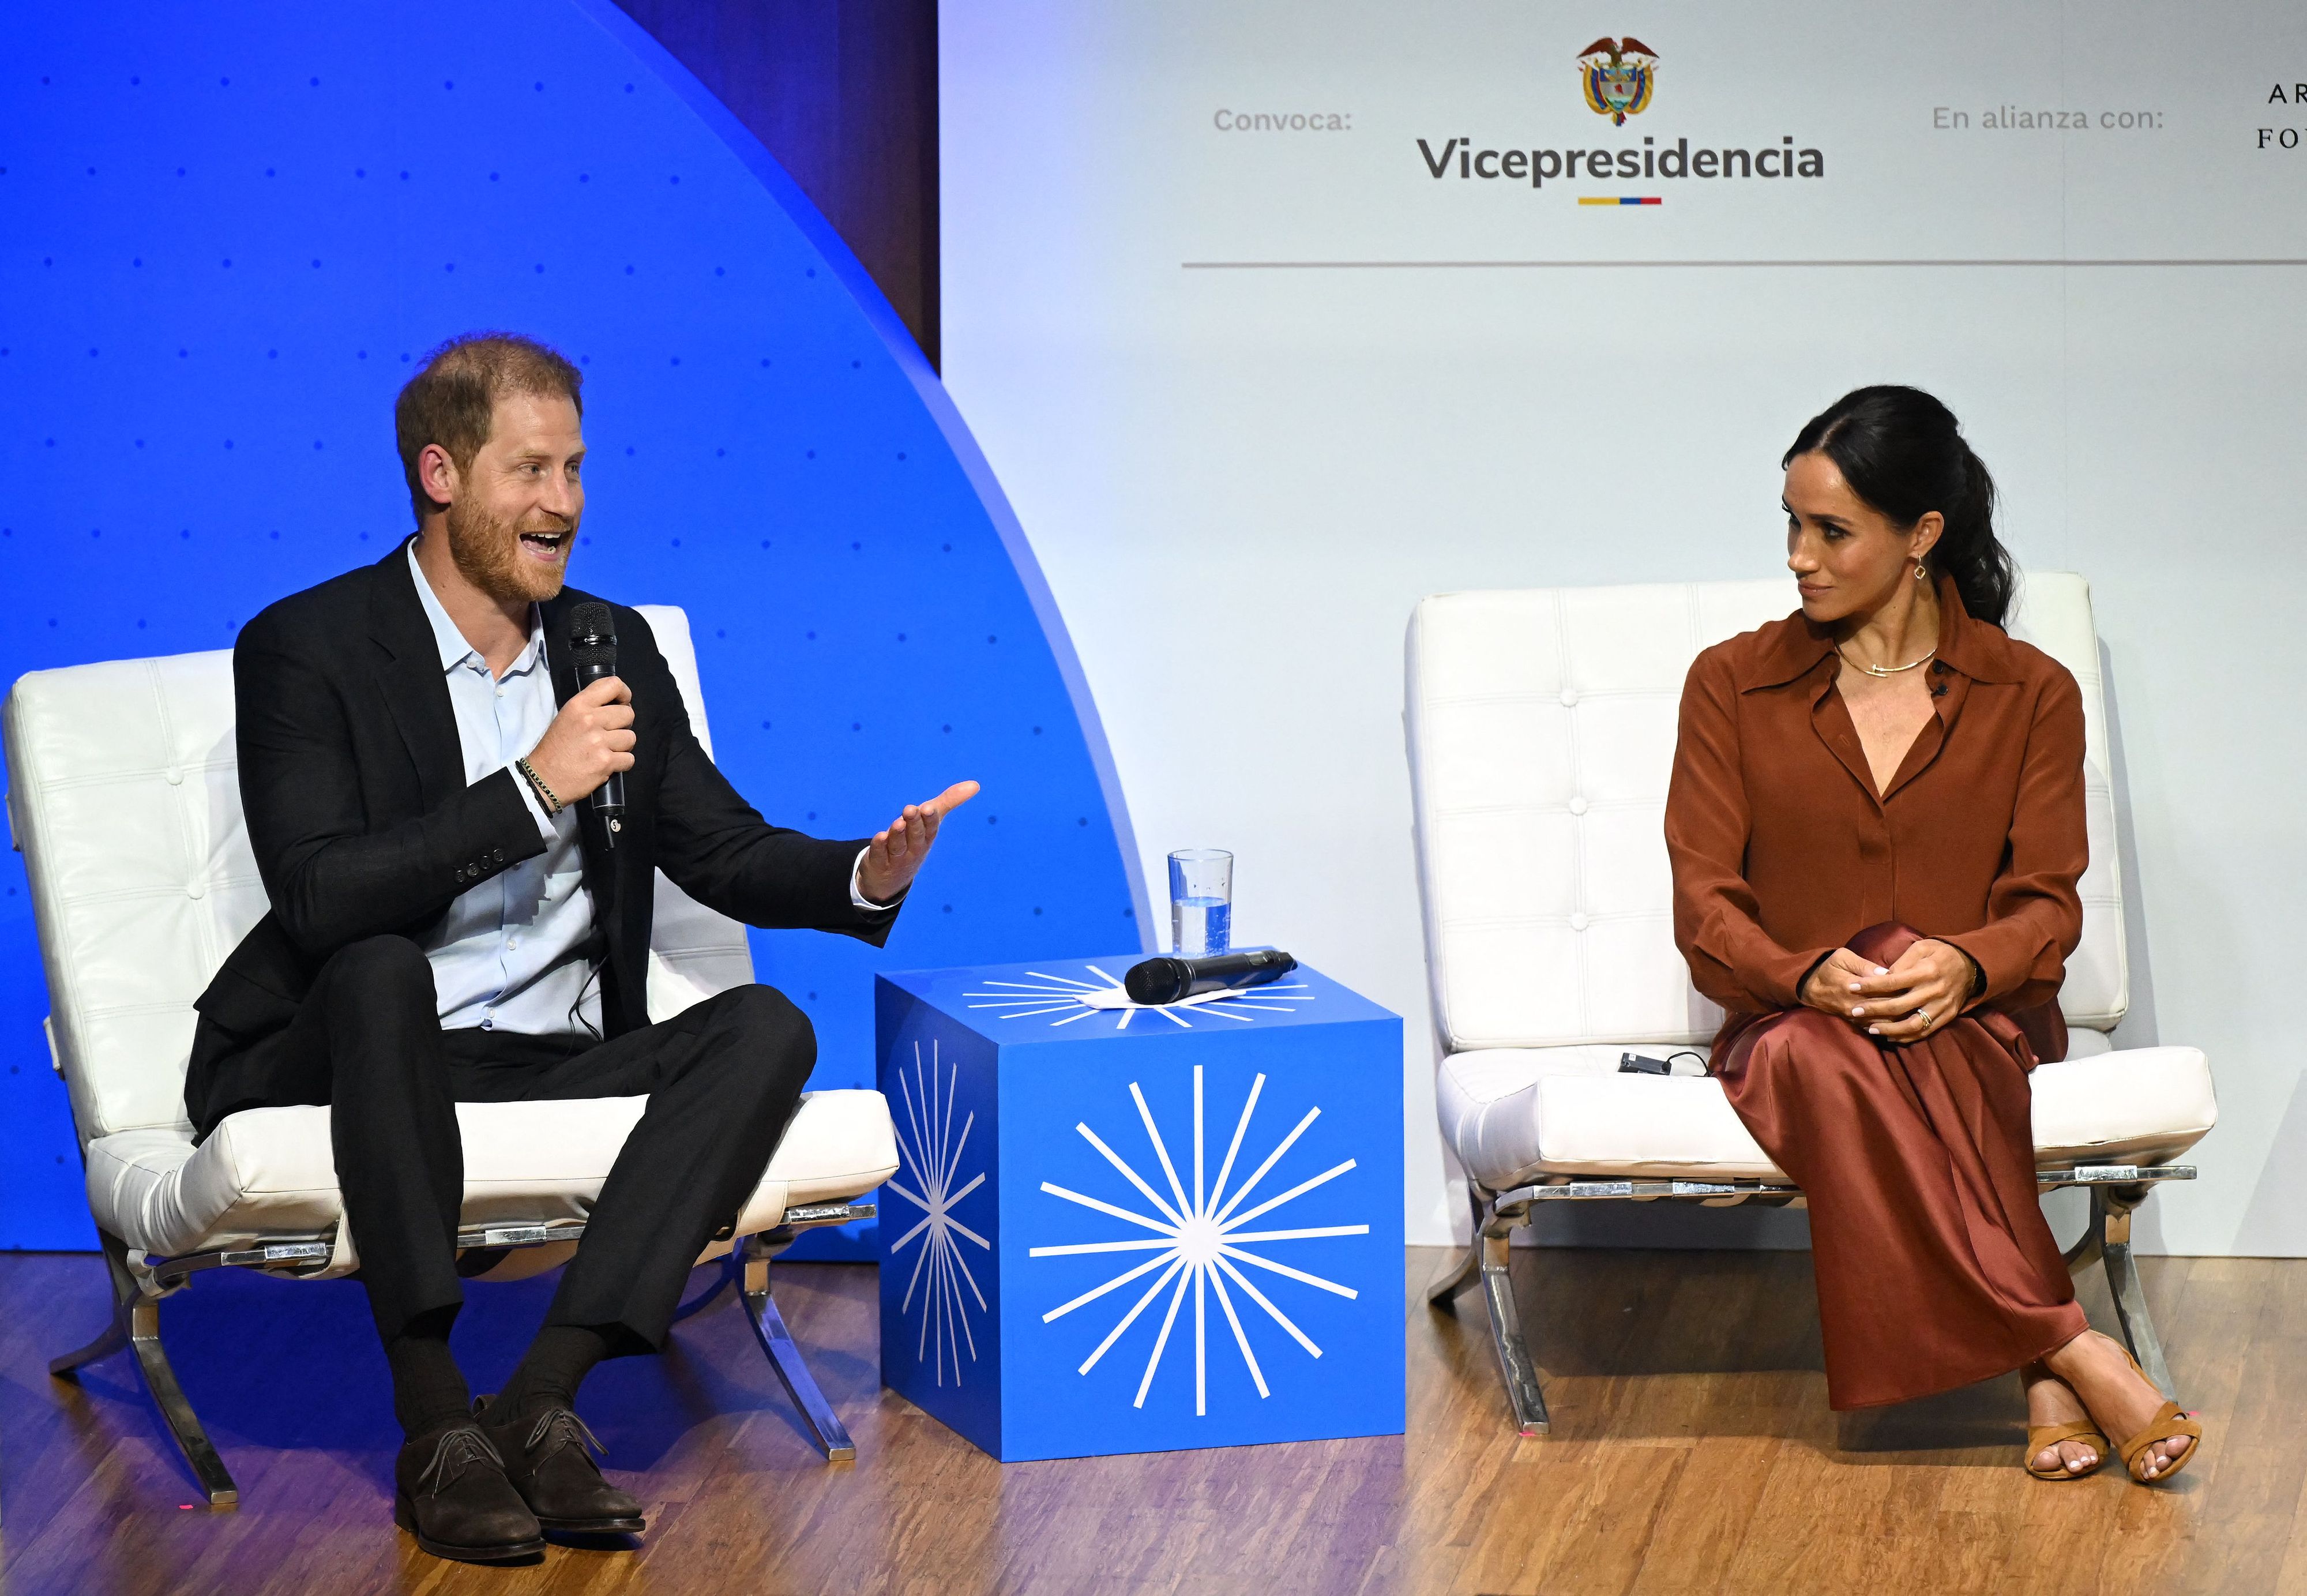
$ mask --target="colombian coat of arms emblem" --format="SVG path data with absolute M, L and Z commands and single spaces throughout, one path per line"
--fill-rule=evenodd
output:
M 1581 52 L 1578 61 L 1584 99 L 1594 113 L 1610 116 L 1616 125 L 1623 125 L 1627 116 L 1646 110 L 1654 92 L 1658 56 L 1632 35 L 1617 41 L 1604 36 Z

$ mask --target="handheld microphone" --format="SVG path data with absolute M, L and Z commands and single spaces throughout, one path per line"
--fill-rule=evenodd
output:
M 611 608 L 604 602 L 587 602 L 574 606 L 569 617 L 568 634 L 578 691 L 602 678 L 615 675 L 617 647 Z M 616 771 L 591 794 L 591 805 L 604 822 L 607 845 L 613 848 L 625 809 L 623 775 Z
M 1277 949 L 1185 957 L 1154 957 L 1139 963 L 1126 973 L 1124 985 L 1130 1000 L 1142 1005 L 1162 1005 L 1219 990 L 1243 990 L 1273 981 L 1298 966 L 1293 956 Z

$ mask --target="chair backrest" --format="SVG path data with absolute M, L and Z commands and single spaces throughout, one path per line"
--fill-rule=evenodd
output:
M 1754 582 L 1488 591 L 1431 596 L 1418 605 L 1408 630 L 1406 718 L 1429 976 L 1437 1031 L 1446 1049 L 1631 1043 L 1701 1043 L 1711 1037 L 1721 1013 L 1694 989 L 1671 933 L 1671 880 L 1662 827 L 1684 677 L 1701 648 L 1790 613 L 1785 580 Z M 2102 682 L 2087 581 L 2069 572 L 2027 575 L 2011 631 L 2054 656 L 2077 678 L 2084 699 L 2089 867 L 2080 884 L 2085 931 L 2061 995 L 2071 1025 L 2110 1031 L 2128 1007 L 2125 950 Z
M 195 1016 L 192 1006 L 222 961 L 269 907 L 244 829 L 238 793 L 231 654 L 220 651 L 30 672 L 16 682 L 4 705 L 9 820 L 14 843 L 24 854 L 51 1005 L 50 1040 L 82 1142 L 124 1130 L 185 1125 L 183 1086 Z M 753 979 L 743 927 L 699 905 L 658 876 L 648 1004 L 660 1019 L 711 993 Z M 643 606 L 703 742 L 710 742 L 687 618 L 677 607 Z

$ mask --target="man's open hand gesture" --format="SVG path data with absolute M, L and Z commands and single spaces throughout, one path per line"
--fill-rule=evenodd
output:
M 889 828 L 876 834 L 868 848 L 859 873 L 859 887 L 864 897 L 877 904 L 891 904 L 908 888 L 929 854 L 945 816 L 980 792 L 979 784 L 973 780 L 956 783 L 934 798 L 917 805 L 908 804 Z

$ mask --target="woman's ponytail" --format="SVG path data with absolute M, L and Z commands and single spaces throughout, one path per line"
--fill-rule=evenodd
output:
M 1969 614 L 2000 626 L 2005 623 L 2015 596 L 2018 577 L 2013 561 L 1995 535 L 1993 525 L 1997 492 L 1985 465 L 1966 444 L 1957 441 L 1963 456 L 1964 490 L 1959 501 L 1942 511 L 1946 528 L 1925 564 L 1944 571 L 1954 581 Z

